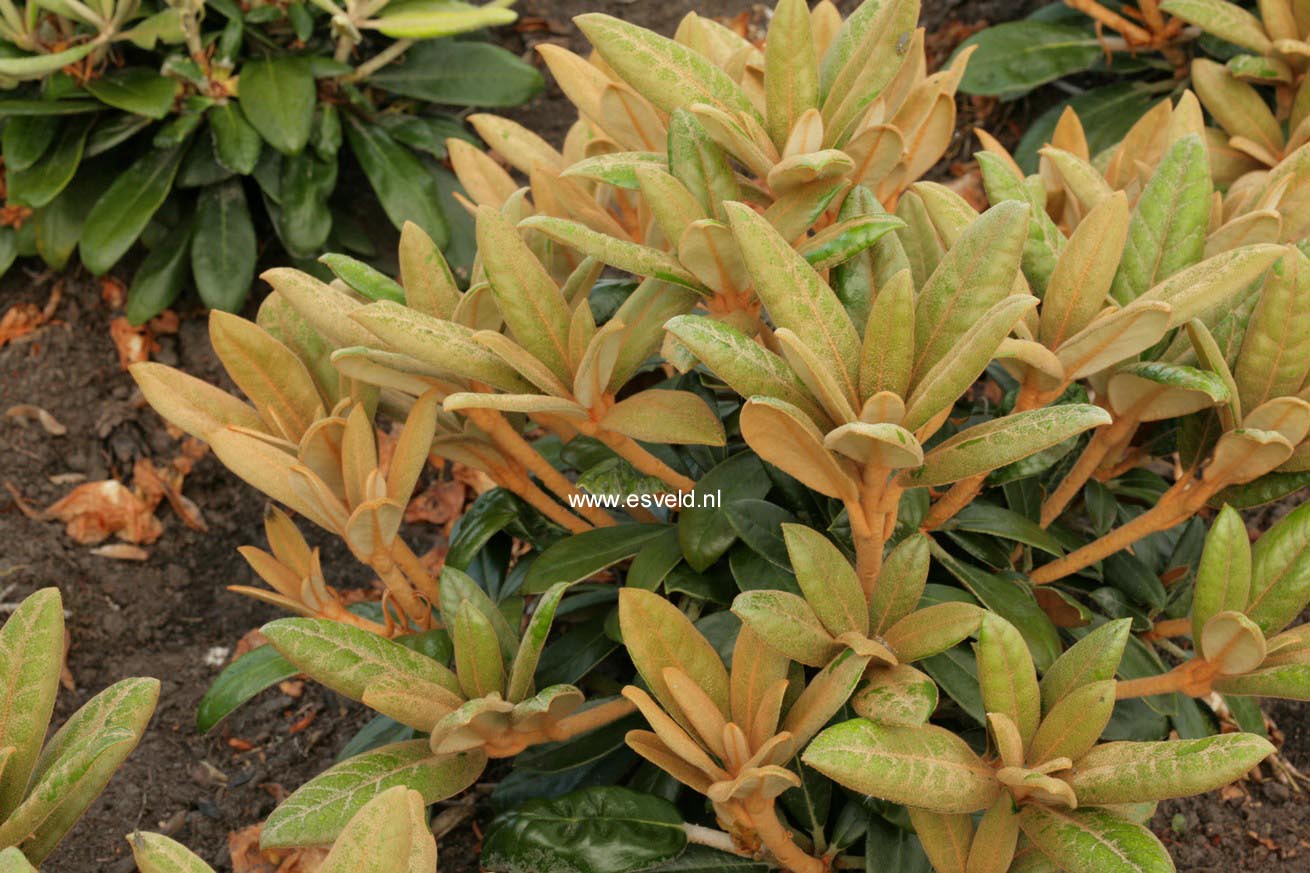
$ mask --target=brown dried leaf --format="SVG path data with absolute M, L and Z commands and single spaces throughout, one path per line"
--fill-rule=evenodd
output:
M 259 845 L 263 824 L 256 824 L 228 834 L 228 844 L 233 873 L 317 873 L 329 852 L 325 849 L 318 848 L 298 849 L 273 849 L 261 851 Z
M 421 521 L 440 526 L 447 525 L 460 515 L 466 499 L 469 487 L 465 482 L 454 480 L 435 482 L 411 500 L 405 511 L 404 520 L 410 523 Z
M 20 303 L 10 307 L 0 319 L 0 349 L 8 343 L 33 333 L 39 328 L 50 322 L 62 294 L 62 282 L 57 282 L 52 289 L 51 294 L 44 307 L 39 307 L 32 303 Z
M 31 404 L 20 404 L 9 407 L 5 412 L 5 417 L 14 419 L 24 423 L 33 420 L 37 421 L 48 434 L 61 436 L 67 433 L 67 428 L 61 423 L 47 410 Z
M 154 542 L 162 533 L 162 526 L 153 514 L 159 499 L 146 499 L 116 480 L 102 480 L 81 485 L 46 510 L 45 516 L 65 522 L 67 534 L 81 544 L 98 544 L 114 534 L 127 543 L 146 544 Z
M 125 543 L 115 543 L 102 546 L 91 550 L 91 554 L 111 559 L 143 562 L 149 559 L 149 553 L 138 546 Z
M 152 352 L 157 352 L 159 348 L 148 325 L 134 327 L 125 317 L 119 316 L 110 322 L 110 334 L 118 353 L 120 367 L 126 371 L 131 364 L 147 361 Z

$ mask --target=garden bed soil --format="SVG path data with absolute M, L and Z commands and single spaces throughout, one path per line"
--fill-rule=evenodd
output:
M 208 531 L 187 528 L 165 503 L 157 512 L 164 530 L 142 563 L 101 557 L 69 538 L 61 523 L 30 518 L 19 507 L 44 509 L 76 487 L 65 476 L 129 479 L 137 457 L 167 462 L 180 446 L 143 402 L 118 360 L 108 324 L 116 314 L 102 298 L 100 284 L 81 275 L 37 276 L 15 267 L 0 285 L 0 314 L 19 303 L 45 304 L 54 282 L 62 282 L 62 298 L 51 322 L 31 336 L 0 349 L 0 412 L 25 403 L 43 408 L 68 430 L 57 437 L 35 423 L 0 417 L 0 478 L 18 497 L 0 491 L 0 604 L 13 605 L 39 587 L 57 585 L 63 594 L 70 640 L 67 664 L 72 687 L 59 693 L 57 723 L 99 690 L 128 675 L 157 676 L 163 685 L 159 709 L 140 747 L 44 867 L 47 873 L 129 872 L 134 869 L 124 836 L 136 828 L 166 832 L 190 846 L 219 871 L 230 871 L 229 835 L 262 821 L 283 795 L 331 764 L 339 750 L 368 717 L 362 708 L 308 682 L 265 692 L 205 737 L 193 727 L 197 702 L 245 635 L 281 612 L 223 589 L 228 584 L 251 584 L 252 574 L 234 549 L 245 543 L 262 543 L 263 500 L 207 454 L 187 477 L 182 491 L 199 507 Z M 1302 871 L 1310 869 L 1310 802 L 1287 782 L 1269 779 L 1205 797 L 1163 804 L 1153 823 L 1183 871 Z M 550 38 L 583 52 L 587 46 L 568 19 L 581 11 L 602 10 L 668 34 L 690 8 L 728 18 L 746 12 L 762 23 L 762 8 L 742 0 L 641 2 L 614 0 L 520 0 L 524 26 L 507 40 L 516 49 Z M 1023 10 L 1011 0 L 946 0 L 924 3 L 930 40 L 942 57 L 980 21 L 1012 18 Z M 154 358 L 215 382 L 225 382 L 198 312 L 184 313 L 177 334 L 161 336 Z M 1310 732 L 1302 705 L 1276 703 L 1269 710 L 1283 737 L 1282 755 L 1294 768 L 1310 769 Z M 574 113 L 553 84 L 532 105 L 511 114 L 559 142 Z M 478 828 L 466 823 L 441 840 L 442 873 L 475 871 Z M 1032 107 L 1017 103 L 1003 109 L 964 98 L 961 131 L 967 131 L 974 113 L 1004 121 L 1006 111 L 1029 116 Z M 337 543 L 325 541 L 325 566 L 344 573 L 356 566 Z M 435 544 L 434 527 L 406 532 L 420 551 Z

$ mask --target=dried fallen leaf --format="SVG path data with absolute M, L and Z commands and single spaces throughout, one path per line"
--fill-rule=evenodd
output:
M 251 651 L 268 643 L 267 638 L 257 629 L 252 629 L 242 636 L 234 648 L 232 658 L 234 660 Z
M 44 308 L 32 303 L 21 303 L 13 305 L 0 319 L 0 348 L 10 342 L 34 333 L 37 329 L 50 322 L 62 295 L 62 282 L 55 282 Z
M 318 848 L 282 850 L 278 849 L 260 850 L 259 843 L 263 825 L 257 824 L 228 834 L 228 843 L 233 873 L 315 873 L 321 866 L 327 855 L 327 850 Z
M 112 309 L 120 309 L 125 305 L 127 290 L 122 282 L 112 276 L 105 276 L 100 278 L 101 294 L 102 300 Z
M 138 546 L 125 543 L 115 543 L 98 547 L 91 550 L 91 554 L 111 559 L 143 562 L 149 559 L 149 553 Z
M 496 487 L 496 482 L 487 474 L 479 470 L 459 464 L 451 464 L 451 474 L 457 480 L 463 482 L 473 489 L 476 495 L 480 495 Z
M 411 523 L 421 521 L 436 525 L 443 526 L 451 522 L 461 514 L 467 496 L 468 484 L 457 480 L 432 483 L 429 487 L 412 499 L 406 508 L 404 520 Z
M 150 353 L 159 351 L 159 346 L 154 340 L 149 327 L 145 325 L 137 327 L 132 325 L 125 317 L 120 316 L 113 319 L 110 324 L 110 334 L 118 353 L 120 367 L 125 370 L 132 364 L 148 361 Z
M 153 513 L 159 499 L 147 500 L 116 480 L 105 480 L 81 485 L 46 510 L 44 516 L 65 522 L 67 534 L 81 544 L 98 544 L 114 534 L 127 543 L 146 544 L 154 542 L 162 533 L 162 526 Z
M 161 498 L 167 499 L 174 511 L 188 527 L 205 532 L 208 528 L 199 509 L 195 503 L 181 493 L 181 487 L 184 476 L 182 472 L 171 466 L 161 471 L 148 459 L 143 458 L 136 461 L 133 473 L 134 483 L 138 492 L 156 506 Z
M 302 696 L 304 688 L 304 682 L 301 680 L 286 680 L 279 683 L 279 690 L 284 694 L 294 699 L 298 699 Z
M 48 434 L 59 436 L 67 434 L 67 428 L 55 418 L 53 414 L 42 408 L 29 404 L 19 404 L 8 408 L 5 413 L 5 418 L 11 418 L 20 422 L 37 421 Z
M 158 315 L 146 322 L 153 334 L 157 336 L 177 333 L 180 325 L 180 319 L 172 309 L 166 309 Z

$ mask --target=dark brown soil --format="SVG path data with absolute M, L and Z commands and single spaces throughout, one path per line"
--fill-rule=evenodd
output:
M 281 795 L 327 767 L 367 715 L 359 707 L 307 682 L 298 698 L 273 690 L 258 697 L 207 737 L 193 728 L 197 703 L 242 635 L 282 613 L 224 590 L 224 585 L 251 582 L 253 576 L 234 549 L 261 540 L 262 499 L 207 456 L 186 480 L 185 493 L 200 506 L 209 530 L 189 530 L 165 505 L 158 510 L 165 532 L 142 564 L 101 558 L 69 539 L 60 523 L 27 519 L 7 493 L 0 491 L 0 604 L 12 604 L 39 587 L 56 584 L 63 592 L 71 641 L 68 665 L 77 690 L 61 692 L 56 720 L 61 720 L 101 688 L 125 676 L 149 675 L 163 682 L 159 711 L 140 747 L 46 865 L 48 873 L 134 870 L 123 835 L 137 828 L 163 831 L 188 844 L 219 871 L 229 870 L 227 835 L 264 819 Z M 127 480 L 137 456 L 167 461 L 178 449 L 154 413 L 142 408 L 130 378 L 120 369 L 107 326 L 112 314 L 94 282 L 70 274 L 54 323 L 29 340 L 0 349 L 0 412 L 20 403 L 48 409 L 69 431 L 52 437 L 35 425 L 0 418 L 0 475 L 32 506 L 45 508 L 74 487 L 50 482 L 50 477 L 79 472 L 92 481 L 114 476 Z M 1241 794 L 1227 801 L 1216 795 L 1162 805 L 1153 823 L 1183 871 L 1310 871 L 1310 825 L 1305 797 L 1280 782 L 1244 783 Z M 507 40 L 521 50 L 548 38 L 584 52 L 587 46 L 568 19 L 581 11 L 604 11 L 669 34 L 689 9 L 727 18 L 745 12 L 764 22 L 763 7 L 743 0 L 636 2 L 620 0 L 519 0 L 525 27 Z M 942 57 L 979 22 L 1008 20 L 1041 3 L 1032 0 L 925 0 L 924 18 L 936 56 Z M 162 337 L 158 359 L 215 382 L 223 378 L 205 335 L 204 320 L 193 312 L 175 336 Z M 532 105 L 510 114 L 558 143 L 574 117 L 572 108 L 553 85 Z M 1285 737 L 1284 756 L 1296 768 L 1310 769 L 1310 734 L 1301 705 L 1276 704 L 1269 711 Z M 465 826 L 442 839 L 443 873 L 476 870 L 476 834 Z M 50 288 L 16 267 L 0 286 L 0 313 L 19 302 L 44 303 Z M 350 573 L 355 564 L 335 543 L 324 541 L 328 566 Z M 962 100 L 962 128 L 995 108 Z M 1021 104 L 991 117 L 1026 116 Z M 422 533 L 415 545 L 430 546 L 431 532 Z M 848 13 L 853 0 L 838 3 Z

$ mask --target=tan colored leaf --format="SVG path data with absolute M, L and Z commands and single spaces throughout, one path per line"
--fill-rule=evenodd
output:
M 784 401 L 762 396 L 749 398 L 741 413 L 740 427 L 748 443 L 762 458 L 787 472 L 811 488 L 829 496 L 849 501 L 857 499 L 856 472 L 850 462 L 836 459 L 824 446 L 822 433 L 801 410 Z

